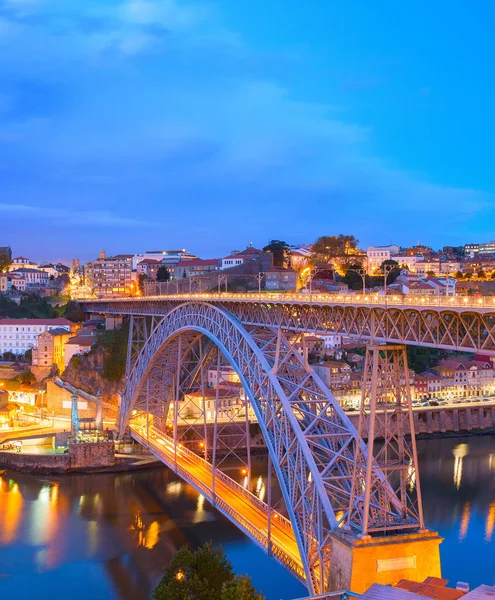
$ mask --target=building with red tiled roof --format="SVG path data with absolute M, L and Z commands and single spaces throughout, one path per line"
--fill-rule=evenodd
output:
M 174 278 L 178 279 L 186 277 L 205 275 L 214 271 L 220 270 L 220 259 L 217 258 L 209 259 L 194 258 L 192 259 L 181 260 L 174 268 Z
M 221 269 L 226 269 L 237 266 L 241 265 L 248 261 L 256 258 L 263 254 L 262 250 L 255 248 L 249 245 L 245 250 L 238 252 L 233 252 L 228 256 L 222 259 Z

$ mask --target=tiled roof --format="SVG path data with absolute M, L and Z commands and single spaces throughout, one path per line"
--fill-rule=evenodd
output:
M 56 328 L 51 329 L 46 333 L 48 333 L 53 336 L 62 335 L 69 335 L 71 334 L 70 330 L 62 328 L 63 327 L 58 327 Z
M 71 338 L 67 341 L 67 344 L 73 345 L 86 346 L 92 346 L 96 339 L 90 336 L 76 336 Z
M 201 266 L 217 266 L 219 263 L 219 259 L 206 259 L 194 258 L 196 259 L 191 259 L 181 260 L 178 264 L 177 262 L 176 268 L 190 267 Z
M 69 326 L 74 324 L 62 317 L 57 318 L 49 319 L 11 319 L 7 318 L 3 319 L 0 319 L 0 325 L 20 326 L 31 325 L 65 325 Z

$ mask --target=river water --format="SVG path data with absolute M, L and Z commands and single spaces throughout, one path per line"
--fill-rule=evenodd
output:
M 269 600 L 286 600 L 304 595 L 305 590 L 291 575 L 248 540 L 191 488 L 165 468 L 151 471 L 114 475 L 77 475 L 61 477 L 45 477 L 19 474 L 9 471 L 0 478 L 0 592 L 2 597 L 23 600 L 38 598 L 68 598 L 72 600 L 148 600 L 163 568 L 177 548 L 185 544 L 195 546 L 209 540 L 222 545 L 238 573 L 248 573 Z M 443 575 L 453 583 L 461 579 L 474 586 L 482 583 L 495 584 L 495 436 L 425 440 L 418 443 L 425 515 L 428 526 L 438 531 L 445 538 L 441 548 Z

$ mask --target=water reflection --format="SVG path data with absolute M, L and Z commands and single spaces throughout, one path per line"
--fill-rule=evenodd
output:
M 161 572 L 177 548 L 186 543 L 194 547 L 210 539 L 223 545 L 237 572 L 250 574 L 269 600 L 278 600 L 304 596 L 304 590 L 293 578 L 244 537 L 237 529 L 211 508 L 208 502 L 171 472 L 164 470 L 120 475 L 72 476 L 61 478 L 47 478 L 8 473 L 0 478 L 0 575 L 3 595 L 18 600 L 30 599 L 35 588 L 39 597 L 49 597 L 55 588 L 71 588 L 71 600 L 148 600 Z M 441 547 L 444 576 L 454 582 L 461 578 L 473 585 L 495 582 L 493 557 L 495 553 L 495 436 L 458 440 L 431 440 L 418 442 L 419 463 L 426 522 L 445 539 Z M 238 469 L 230 473 L 261 499 L 268 496 L 267 463 L 265 457 L 255 456 L 249 476 Z M 274 506 L 282 512 L 280 491 L 273 476 L 271 494 Z M 415 486 L 415 473 L 410 473 L 410 485 Z M 72 587 L 74 579 L 83 583 Z

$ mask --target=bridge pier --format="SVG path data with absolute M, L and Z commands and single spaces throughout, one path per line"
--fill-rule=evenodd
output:
M 443 539 L 435 532 L 425 530 L 418 533 L 398 535 L 391 537 L 377 537 L 365 536 L 361 539 L 356 539 L 345 532 L 339 531 L 332 534 L 332 547 L 329 586 L 331 590 L 346 589 L 356 593 L 363 593 L 374 583 L 387 585 L 397 583 L 401 578 L 420 582 L 430 576 L 441 577 L 441 571 L 439 547 Z

